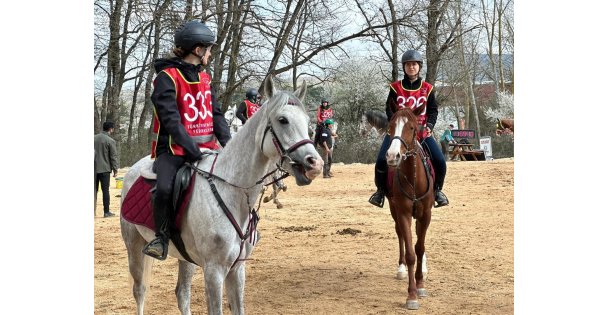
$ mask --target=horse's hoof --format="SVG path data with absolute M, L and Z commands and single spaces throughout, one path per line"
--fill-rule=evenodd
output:
M 396 275 L 396 278 L 399 280 L 407 279 L 408 275 L 407 267 L 403 264 L 399 266 L 398 271 Z
M 285 186 L 281 188 L 284 192 L 287 190 L 287 187 Z
M 277 205 L 276 204 L 277 209 L 279 209 L 283 208 L 283 205 L 281 204 Z
M 407 300 L 406 303 L 406 308 L 409 310 L 418 310 L 420 305 L 419 304 L 418 300 Z
M 266 203 L 270 201 L 271 200 L 267 197 L 264 197 L 263 202 Z
M 424 288 L 419 288 L 421 289 L 417 289 L 417 293 L 418 297 L 427 297 L 427 290 Z

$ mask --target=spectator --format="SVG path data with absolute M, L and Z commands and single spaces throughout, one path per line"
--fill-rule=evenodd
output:
M 113 171 L 113 177 L 117 177 L 117 171 L 119 166 L 116 145 L 116 141 L 110 137 L 114 130 L 114 122 L 106 121 L 103 125 L 103 131 L 94 136 L 94 147 L 95 151 L 94 158 L 95 180 L 95 206 L 97 198 L 98 188 L 101 183 L 101 189 L 102 189 L 104 213 L 104 217 L 111 217 L 115 215 L 114 213 L 110 212 L 110 197 L 109 193 L 110 175 Z

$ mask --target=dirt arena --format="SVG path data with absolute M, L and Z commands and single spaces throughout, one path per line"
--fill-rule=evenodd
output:
M 317 178 L 310 186 L 297 187 L 292 177 L 286 178 L 287 190 L 278 196 L 285 208 L 279 210 L 271 203 L 261 204 L 259 228 L 262 237 L 246 266 L 246 314 L 446 314 L 514 314 L 514 159 L 502 159 L 481 162 L 449 162 L 444 190 L 450 201 L 450 206 L 434 209 L 426 243 L 429 273 L 426 287 L 430 296 L 420 299 L 420 310 L 408 312 L 405 308 L 407 282 L 395 278 L 398 265 L 398 244 L 387 202 L 382 210 L 366 202 L 375 188 L 373 184 L 373 165 L 357 164 L 333 166 L 334 179 Z M 95 221 L 95 261 L 94 302 L 95 314 L 135 314 L 135 303 L 132 295 L 125 247 L 121 237 L 118 217 L 102 218 L 102 199 L 99 191 Z M 146 301 L 146 314 L 179 314 L 174 293 L 177 276 L 177 260 L 170 258 L 162 262 L 156 261 L 153 268 L 151 284 Z M 192 294 L 192 314 L 207 314 L 202 271 L 199 267 L 193 281 Z M 111 211 L 119 214 L 120 192 L 111 180 Z M 224 298 L 224 313 L 230 313 Z M 119 176 L 123 176 L 127 169 L 120 169 Z

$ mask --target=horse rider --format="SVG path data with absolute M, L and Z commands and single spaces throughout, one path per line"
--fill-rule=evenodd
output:
M 434 186 L 436 207 L 446 206 L 450 202 L 442 190 L 447 168 L 445 158 L 431 133 L 436 122 L 438 113 L 438 105 L 432 85 L 424 81 L 419 75 L 424 62 L 420 52 L 413 50 L 408 50 L 402 56 L 401 61 L 405 75 L 402 80 L 391 83 L 386 103 L 386 113 L 389 122 L 394 113 L 399 110 L 408 107 L 412 109 L 422 106 L 426 108 L 417 118 L 420 129 L 417 135 L 422 146 L 431 159 L 435 174 L 435 182 Z M 389 135 L 386 135 L 378 153 L 375 168 L 375 183 L 377 190 L 369 199 L 370 204 L 383 208 L 384 198 L 387 193 L 387 178 L 388 166 L 386 158 L 386 153 L 392 140 Z
M 323 98 L 320 105 L 317 109 L 316 117 L 317 119 L 317 124 L 315 132 L 315 137 L 314 141 L 315 145 L 320 142 L 320 134 L 324 126 L 324 122 L 328 119 L 333 119 L 333 108 L 331 108 L 329 103 L 327 99 Z
M 242 122 L 243 126 L 245 123 L 261 106 L 259 103 L 258 92 L 255 88 L 251 88 L 246 91 L 246 98 L 240 103 L 236 113 L 236 117 Z
M 152 156 L 157 177 L 156 189 L 153 198 L 153 206 L 156 238 L 146 245 L 143 250 L 144 254 L 162 260 L 166 258 L 168 250 L 169 232 L 168 226 L 169 216 L 175 213 L 172 201 L 173 182 L 177 171 L 186 162 L 194 162 L 202 158 L 201 148 L 218 149 L 216 137 L 222 147 L 231 139 L 230 131 L 221 111 L 221 107 L 216 98 L 216 91 L 210 86 L 211 76 L 204 71 L 204 66 L 208 65 L 212 47 L 215 43 L 215 33 L 200 21 L 189 21 L 180 25 L 175 32 L 173 53 L 177 56 L 169 59 L 157 59 L 154 64 L 157 75 L 154 80 L 154 89 L 151 99 L 154 106 L 153 129 L 155 136 L 152 142 Z

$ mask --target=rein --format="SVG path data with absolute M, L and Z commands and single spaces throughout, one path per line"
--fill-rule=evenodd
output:
M 405 191 L 401 183 L 400 172 L 397 172 L 397 180 L 399 189 L 402 194 L 409 199 L 413 201 L 413 211 L 412 215 L 415 216 L 416 210 L 416 204 L 425 197 L 427 196 L 430 191 L 430 175 L 426 172 L 424 172 L 426 177 L 427 185 L 426 192 L 422 196 L 418 197 L 416 195 L 416 176 L 417 172 L 416 157 L 421 155 L 419 153 L 422 148 L 419 142 L 415 138 L 416 134 L 414 131 L 412 139 L 413 147 L 411 150 L 409 146 L 400 136 L 396 136 L 392 139 L 397 139 L 405 146 L 406 150 L 401 162 L 398 166 L 398 170 L 400 169 L 401 163 L 405 163 L 408 157 L 413 157 L 413 169 L 414 173 L 413 180 L 413 185 L 409 180 L 404 174 L 404 177 L 408 185 L 412 188 L 413 196 L 408 195 Z

